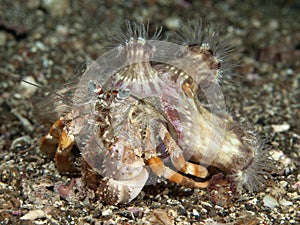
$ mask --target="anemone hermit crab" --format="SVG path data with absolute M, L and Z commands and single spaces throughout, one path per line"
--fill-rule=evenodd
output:
M 209 174 L 208 168 L 215 168 L 233 178 L 238 187 L 246 187 L 251 191 L 260 187 L 268 177 L 268 155 L 251 131 L 247 131 L 226 112 L 223 96 L 219 83 L 223 75 L 230 72 L 230 48 L 219 38 L 217 33 L 210 30 L 203 31 L 200 23 L 187 23 L 172 42 L 159 40 L 161 29 L 157 29 L 150 39 L 147 25 L 127 22 L 127 31 L 121 37 L 117 46 L 100 57 L 94 62 L 87 64 L 83 72 L 72 85 L 66 88 L 72 93 L 72 97 L 65 106 L 60 118 L 52 126 L 49 133 L 41 139 L 40 150 L 54 158 L 57 169 L 62 173 L 76 174 L 81 173 L 86 185 L 95 190 L 98 197 L 109 204 L 127 203 L 133 200 L 147 183 L 152 173 L 188 188 L 207 188 L 213 174 Z M 80 154 L 75 154 L 75 147 L 79 148 Z M 203 96 L 207 98 L 207 103 L 203 103 Z

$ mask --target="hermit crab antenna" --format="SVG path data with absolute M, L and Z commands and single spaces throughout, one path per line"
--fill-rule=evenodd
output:
M 26 83 L 27 84 L 31 85 L 45 91 L 57 96 L 65 103 L 68 104 L 72 104 L 72 101 L 69 99 L 50 89 L 34 83 L 30 82 L 18 77 L 17 75 L 7 71 L 1 70 L 0 69 L 0 74 L 3 75 L 10 77 L 17 81 Z

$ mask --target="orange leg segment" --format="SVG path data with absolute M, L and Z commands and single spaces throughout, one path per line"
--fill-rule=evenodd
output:
M 159 176 L 162 176 L 171 181 L 186 187 L 191 188 L 205 188 L 208 186 L 209 182 L 210 181 L 201 182 L 197 182 L 176 172 L 165 166 L 161 159 L 157 157 L 151 157 L 148 161 L 148 162 L 154 173 L 155 173 Z
M 186 161 L 182 153 L 182 151 L 177 144 L 173 139 L 170 134 L 166 132 L 165 135 L 163 142 L 170 155 L 172 163 L 176 169 L 184 173 L 192 175 L 201 178 L 205 178 L 208 174 L 208 172 L 206 168 L 198 164 L 191 163 Z
M 55 164 L 58 170 L 62 173 L 70 173 L 79 172 L 75 168 L 72 162 L 73 161 L 71 151 L 74 145 L 75 140 L 73 135 L 68 133 L 66 129 L 71 121 L 72 121 L 71 114 L 67 114 L 67 115 L 57 120 L 51 127 L 49 133 L 45 136 L 41 138 L 40 149 L 43 153 L 52 158 L 55 158 Z
M 40 143 L 40 150 L 46 155 L 51 158 L 54 158 L 56 150 L 57 150 L 57 146 L 59 139 L 60 133 L 61 135 L 61 130 L 63 129 L 64 125 L 63 121 L 60 119 L 59 119 L 55 121 L 55 122 L 51 127 L 49 133 L 45 136 L 42 137 Z
M 67 132 L 64 130 L 62 130 L 59 140 L 59 144 L 58 149 L 55 155 L 55 163 L 57 168 L 61 173 L 70 172 L 72 172 L 71 173 L 76 171 L 71 162 L 71 155 L 70 153 L 74 144 L 74 137 L 72 136 L 68 136 Z

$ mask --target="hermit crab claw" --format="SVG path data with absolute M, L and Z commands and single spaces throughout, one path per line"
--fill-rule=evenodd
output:
M 99 196 L 101 200 L 109 204 L 127 203 L 133 200 L 140 193 L 142 189 L 145 185 L 148 179 L 149 174 L 145 165 L 143 158 L 141 158 L 139 153 L 141 149 L 135 148 L 133 143 L 129 142 L 133 140 L 130 135 L 124 132 L 119 132 L 116 142 L 111 145 L 108 149 L 104 156 L 102 165 L 105 165 L 101 172 L 100 170 L 102 176 L 105 177 L 100 183 L 97 191 Z
M 112 204 L 116 205 L 120 203 L 128 203 L 132 201 L 140 193 L 146 182 L 149 176 L 149 174 L 146 168 L 143 168 L 138 176 L 132 178 L 128 180 L 121 180 L 107 179 L 105 178 L 100 182 L 97 193 L 98 194 L 100 199 L 108 204 Z

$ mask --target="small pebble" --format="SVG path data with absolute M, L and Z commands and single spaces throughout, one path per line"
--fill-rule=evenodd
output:
M 185 208 L 181 207 L 180 206 L 177 210 L 179 215 L 187 215 L 187 212 Z
M 68 0 L 42 0 L 41 3 L 42 7 L 44 7 L 50 13 L 52 17 L 58 17 L 63 16 L 66 12 L 66 11 L 70 6 L 70 1 Z
M 107 209 L 107 210 L 102 211 L 102 216 L 109 216 L 113 214 L 113 213 L 111 209 Z
M 299 190 L 300 190 L 300 181 L 299 181 L 295 182 L 295 184 L 293 186 L 294 189 Z
M 267 27 L 269 30 L 269 31 L 273 31 L 278 29 L 280 25 L 278 21 L 279 20 L 273 19 L 271 20 L 270 20 Z
M 266 195 L 263 199 L 264 205 L 266 207 L 268 207 L 272 209 L 277 206 L 278 206 L 278 203 L 276 199 L 270 195 Z
M 281 188 L 283 188 L 287 187 L 288 183 L 287 181 L 280 181 L 279 183 Z
M 200 216 L 199 212 L 195 209 L 192 210 L 193 215 L 197 220 Z
M 26 3 L 26 7 L 30 9 L 34 9 L 33 10 L 38 8 L 40 5 L 40 1 L 38 0 L 27 0 Z
M 69 31 L 68 27 L 63 25 L 57 25 L 56 30 L 57 35 L 62 36 L 60 37 L 64 37 L 68 35 Z
M 287 200 L 283 198 L 284 199 L 280 199 L 279 202 L 279 204 L 283 206 L 289 206 L 293 205 L 293 202 L 289 201 L 287 201 Z

